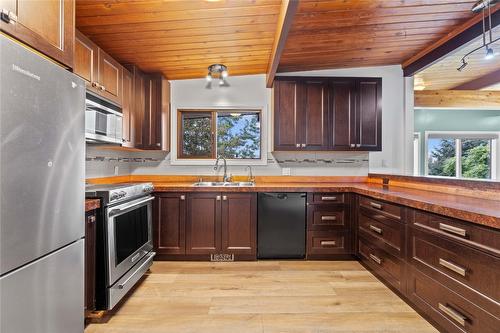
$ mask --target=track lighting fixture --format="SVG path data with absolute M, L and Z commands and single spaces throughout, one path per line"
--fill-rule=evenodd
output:
M 222 64 L 213 64 L 209 66 L 208 67 L 208 73 L 206 77 L 206 81 L 208 82 L 206 87 L 207 89 L 211 89 L 211 83 L 213 79 L 214 78 L 218 78 L 218 80 L 219 86 L 223 86 L 225 87 L 229 86 L 228 81 L 227 83 L 226 79 L 228 76 L 228 71 L 227 66 L 226 66 Z

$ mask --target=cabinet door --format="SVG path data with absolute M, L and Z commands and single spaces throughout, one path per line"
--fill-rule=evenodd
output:
M 274 150 L 300 150 L 300 144 L 303 137 L 299 137 L 299 133 L 297 129 L 298 115 L 301 111 L 300 106 L 302 103 L 299 97 L 299 91 L 302 87 L 297 80 L 288 80 L 284 79 L 275 81 L 274 88 Z
M 133 108 L 132 113 L 134 121 L 133 128 L 132 130 L 135 135 L 135 148 L 143 148 L 144 144 L 143 139 L 143 128 L 145 113 L 145 81 L 144 74 L 135 67 L 132 67 L 133 79 Z
M 185 254 L 186 250 L 186 235 L 185 231 L 186 217 L 186 195 L 182 193 L 161 193 L 156 198 L 154 205 L 154 246 L 158 254 Z
M 328 102 L 329 88 L 327 80 L 319 79 L 308 79 L 303 82 L 303 89 L 299 90 L 303 95 L 303 107 L 302 111 L 298 113 L 299 117 L 298 126 L 302 139 L 300 143 L 301 149 L 310 150 L 328 150 L 329 122 L 329 109 Z
M 96 262 L 96 211 L 91 211 L 86 213 L 85 234 L 85 303 L 85 309 L 90 311 L 95 310 L 95 278 L 96 270 L 95 272 Z
M 228 254 L 256 255 L 256 213 L 257 209 L 256 204 L 256 194 L 250 193 L 222 193 L 222 252 Z
M 133 77 L 131 73 L 127 70 L 123 68 L 122 91 L 122 103 L 123 125 L 122 133 L 123 137 L 123 146 L 133 148 L 135 143 L 135 116 L 133 113 Z
M 356 141 L 355 132 L 355 79 L 344 78 L 346 79 L 333 79 L 331 82 L 331 102 L 332 146 L 334 150 L 349 150 L 354 147 Z
M 0 19 L 0 26 L 1 30 L 29 45 L 39 51 L 68 67 L 73 68 L 73 54 L 75 29 L 74 14 L 75 4 L 74 0 L 51 0 L 41 1 L 19 0 L 0 0 L 0 10 L 9 13 L 13 21 L 10 23 Z
M 101 95 L 121 105 L 122 101 L 122 82 L 122 66 L 115 60 L 110 56 L 100 49 L 99 48 L 98 63 L 98 79 L 100 91 Z
M 221 213 L 221 197 L 220 193 L 191 193 L 188 195 L 187 208 L 186 238 L 186 254 L 196 255 L 197 254 L 208 254 L 219 253 L 221 249 L 221 225 L 220 221 Z
M 357 88 L 358 92 L 357 96 L 356 111 L 357 132 L 356 147 L 359 150 L 378 151 L 382 149 L 381 139 L 382 141 L 382 124 L 381 120 L 382 114 L 381 108 L 382 98 L 382 80 L 379 78 L 370 78 L 366 79 L 359 79 Z
M 76 30 L 75 35 L 75 42 L 74 65 L 73 72 L 81 77 L 86 80 L 87 86 L 90 89 L 96 92 L 98 92 L 96 85 L 98 78 L 97 72 L 98 66 L 97 67 L 98 59 L 98 47 L 80 32 Z

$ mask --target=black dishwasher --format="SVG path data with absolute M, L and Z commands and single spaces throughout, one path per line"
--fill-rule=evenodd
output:
M 305 257 L 305 245 L 306 241 L 305 237 L 306 227 L 306 193 L 259 193 L 258 198 L 258 240 L 257 255 L 259 259 L 296 259 Z

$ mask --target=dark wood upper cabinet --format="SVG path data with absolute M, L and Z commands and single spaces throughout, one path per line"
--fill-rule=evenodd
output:
M 30 0 L 0 0 L 0 9 L 8 18 L 0 20 L 0 27 L 2 31 L 25 43 L 35 49 L 49 57 L 70 68 L 73 68 L 73 58 L 75 31 L 75 19 L 74 15 L 75 7 L 75 0 L 28 1 Z
M 274 149 L 278 151 L 283 150 L 301 151 L 305 150 L 322 151 L 335 150 L 342 151 L 351 150 L 374 151 L 381 150 L 381 119 L 382 115 L 381 106 L 381 92 L 382 82 L 380 78 L 325 78 L 303 77 L 281 77 L 276 79 L 274 91 Z
M 173 254 L 177 255 L 186 253 L 186 194 L 182 193 L 159 193 L 156 197 L 153 207 L 154 207 L 154 243 L 155 251 L 159 254 Z
M 221 204 L 220 206 L 221 197 L 220 193 L 191 193 L 188 197 L 187 206 L 186 241 L 186 254 L 192 255 L 201 254 L 215 254 L 220 252 L 221 246 L 221 225 L 220 221 L 221 211 Z
M 135 147 L 135 114 L 133 114 L 133 79 L 133 75 L 127 70 L 123 68 L 122 91 L 122 103 L 123 125 L 122 133 L 123 137 L 123 146 L 132 148 Z
M 75 36 L 74 68 L 73 72 L 86 80 L 87 89 L 113 102 L 118 105 L 122 106 L 122 83 L 123 67 L 115 60 L 107 54 L 89 39 L 77 30 Z
M 336 150 L 349 150 L 354 148 L 355 132 L 355 120 L 356 87 L 355 82 L 351 79 L 333 79 L 331 82 L 331 123 L 332 129 L 331 133 L 332 137 L 332 147 Z
M 359 150 L 371 150 L 376 151 L 381 150 L 382 146 L 381 145 L 382 135 L 381 130 L 382 124 L 381 120 L 382 116 L 382 109 L 381 105 L 382 99 L 382 80 L 379 78 L 370 78 L 368 79 L 360 79 L 357 81 L 356 124 L 356 148 Z
M 145 78 L 143 73 L 135 66 L 131 66 L 130 70 L 133 77 L 133 91 L 132 98 L 131 115 L 134 120 L 134 126 L 132 130 L 133 131 L 134 139 L 133 147 L 138 148 L 143 148 L 143 132 L 145 112 L 146 108 L 145 101 Z
M 147 74 L 144 79 L 145 99 L 145 108 L 143 128 L 143 140 L 142 149 L 169 151 L 170 146 L 169 143 L 170 94 L 170 83 L 160 74 Z
M 318 79 L 307 79 L 302 82 L 303 97 L 301 112 L 299 118 L 299 128 L 302 139 L 300 143 L 302 149 L 309 150 L 327 150 L 329 147 L 328 141 L 329 133 L 329 95 L 330 91 L 329 87 L 328 80 Z
M 274 82 L 274 145 L 276 150 L 294 150 L 299 148 L 301 137 L 298 137 L 298 129 L 297 116 L 299 112 L 297 106 L 301 104 L 301 100 L 298 100 L 299 95 L 297 90 L 300 89 L 299 81 L 293 79 L 289 80 L 284 78 Z
M 222 212 L 221 216 L 222 220 L 222 253 L 248 255 L 256 256 L 257 209 L 257 198 L 255 193 L 222 193 Z

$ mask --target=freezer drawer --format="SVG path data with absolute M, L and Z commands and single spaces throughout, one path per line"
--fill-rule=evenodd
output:
M 84 240 L 82 239 L 63 248 L 6 275 L 0 278 L 0 333 L 82 333 L 84 328 Z

